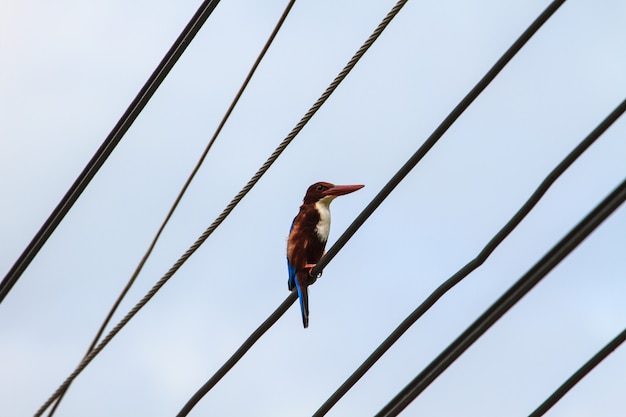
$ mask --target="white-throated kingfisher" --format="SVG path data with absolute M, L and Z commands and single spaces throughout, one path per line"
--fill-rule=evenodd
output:
M 307 287 L 317 279 L 309 274 L 323 255 L 330 228 L 330 211 L 329 207 L 332 200 L 338 196 L 350 193 L 363 188 L 363 185 L 335 185 L 325 182 L 318 182 L 308 188 L 298 214 L 294 219 L 290 231 L 287 244 L 287 259 L 289 275 L 288 287 L 291 292 L 296 288 L 299 298 L 304 328 L 308 328 L 308 319 L 309 313 Z

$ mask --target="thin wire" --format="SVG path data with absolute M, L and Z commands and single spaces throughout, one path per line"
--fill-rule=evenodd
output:
M 528 417 L 538 417 L 542 416 L 568 392 L 572 388 L 594 368 L 599 364 L 618 347 L 626 340 L 626 329 L 625 329 L 612 340 L 580 368 L 569 378 L 547 399 L 534 411 Z
M 322 94 L 270 156 L 257 172 L 227 206 L 223 211 L 203 233 L 174 264 L 168 271 L 151 289 L 101 341 L 98 345 L 87 354 L 76 368 L 41 407 L 34 416 L 39 417 L 50 405 L 72 382 L 112 339 L 161 288 L 218 227 L 259 180 L 336 89 L 380 35 L 393 18 L 408 0 L 401 0 L 391 10 L 368 39 L 355 54 Z
M 0 304 L 13 287 L 76 201 L 119 142 L 131 126 L 192 40 L 218 4 L 220 0 L 205 0 L 181 33 L 107 137 L 59 203 L 4 278 L 0 285 Z
M 391 347 L 401 336 L 445 294 L 473 271 L 483 264 L 499 245 L 521 222 L 562 174 L 626 111 L 626 98 L 581 142 L 550 172 L 524 204 L 484 247 L 477 256 L 444 282 L 398 326 L 326 401 L 313 415 L 313 417 L 320 417 L 326 414 Z
M 240 347 L 222 366 L 188 401 L 178 413 L 177 417 L 185 417 L 201 399 L 207 393 L 222 379 L 247 352 L 262 336 L 289 308 L 298 298 L 296 291 L 291 293 L 276 310 L 252 333 Z
M 296 0 L 290 0 L 284 11 L 273 30 L 237 93 L 199 159 L 175 200 L 141 260 L 124 288 L 113 305 L 87 350 L 87 353 L 93 349 L 97 344 L 113 316 L 135 281 L 153 250 L 162 233 L 172 216 L 181 200 L 203 163 L 207 155 L 230 116 L 261 62 L 287 17 Z M 65 390 L 59 397 L 47 417 L 52 417 L 66 392 Z
M 391 417 L 396 416 L 403 410 L 500 318 L 537 284 L 626 200 L 626 178 L 615 190 L 600 203 L 563 238 L 508 290 L 495 302 L 456 339 L 440 354 L 376 415 L 376 417 Z
M 190 398 L 177 415 L 177 417 L 186 416 L 199 401 L 205 395 L 217 384 L 262 336 L 268 329 L 274 325 L 297 299 L 297 294 L 294 290 L 282 303 L 244 342 L 239 348 L 194 395 Z M 395 5 L 381 22 L 377 28 L 355 55 L 350 61 L 348 65 L 353 62 L 356 63 L 355 59 L 359 54 L 363 54 L 380 34 L 402 7 L 409 0 L 402 0 Z
M 427 140 L 383 188 L 318 262 L 311 272 L 311 276 L 317 276 L 334 257 L 354 234 L 398 184 L 433 146 L 471 103 L 482 92 L 519 50 L 547 19 L 565 0 L 554 2 L 520 37 L 494 65 L 490 70 L 457 106 L 453 110 Z M 274 321 L 266 320 L 260 328 L 255 331 L 256 337 L 251 336 L 244 343 L 229 359 L 192 397 L 177 416 L 185 416 L 191 409 L 237 362 L 262 335 L 270 327 L 274 324 L 297 298 L 293 292 L 272 315 Z M 401 7 L 406 1 L 397 4 L 389 14 L 393 13 L 395 9 Z M 259 331 L 262 326 L 263 332 Z M 550 14 L 546 13 L 551 10 Z

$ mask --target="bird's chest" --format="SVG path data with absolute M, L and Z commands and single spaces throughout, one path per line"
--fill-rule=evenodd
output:
M 319 214 L 319 219 L 315 229 L 316 234 L 322 242 L 326 242 L 328 240 L 330 228 L 330 211 L 328 205 L 318 202 L 316 204 L 316 208 Z

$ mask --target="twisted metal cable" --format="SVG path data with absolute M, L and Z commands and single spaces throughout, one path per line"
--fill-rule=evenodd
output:
M 310 120 L 336 89 L 380 35 L 408 0 L 400 0 L 381 22 L 372 34 L 354 55 L 322 94 L 270 156 L 257 172 L 227 206 L 223 211 L 205 231 L 174 264 L 168 271 L 150 290 L 102 340 L 102 341 L 85 356 L 76 368 L 41 407 L 36 413 L 35 417 L 41 416 L 54 400 L 60 396 L 72 382 L 136 314 L 141 308 L 147 304 L 150 300 L 219 226 L 245 196 L 256 184 L 291 142 Z
M 486 88 L 540 28 L 556 11 L 567 0 L 554 0 L 530 25 L 458 104 L 433 132 L 422 145 L 387 183 L 338 240 L 325 254 L 311 271 L 312 276 L 318 275 L 339 251 L 347 241 L 344 237 L 352 236 L 375 210 L 441 138 L 450 127 Z
M 96 335 L 93 339 L 87 351 L 88 354 L 97 344 L 113 316 L 137 278 L 151 254 L 167 224 L 173 215 L 183 197 L 216 140 L 225 125 L 248 85 L 287 17 L 296 0 L 290 0 L 261 51 L 236 95 L 225 113 L 191 173 L 188 177 L 172 205 L 142 258 L 125 286 L 114 303 L 101 325 Z M 49 412 L 48 417 L 52 417 L 67 391 L 67 388 L 59 397 Z
M 311 272 L 311 276 L 317 276 L 323 269 L 336 255 L 376 209 L 415 166 L 421 159 L 436 143 L 465 110 L 490 83 L 531 37 L 565 0 L 555 0 L 529 27 L 514 43 L 465 97 L 461 101 L 444 120 L 424 143 L 385 185 L 368 205 L 350 225 L 318 262 Z M 258 328 L 211 378 L 192 396 L 176 417 L 186 416 L 196 403 L 217 384 L 222 377 L 226 374 L 251 347 L 284 313 L 298 298 L 293 292 L 285 300 L 265 322 Z M 314 415 L 324 415 L 363 374 L 344 386 L 337 392 Z M 576 150 L 582 153 L 582 146 Z M 591 144 L 587 139 L 587 147 Z

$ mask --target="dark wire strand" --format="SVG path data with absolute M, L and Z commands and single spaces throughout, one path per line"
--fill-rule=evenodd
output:
M 507 291 L 497 300 L 456 339 L 442 352 L 378 413 L 375 417 L 391 417 L 396 416 L 401 412 L 442 373 L 498 320 L 535 286 L 557 265 L 587 237 L 626 200 L 626 179 L 601 202 Z
M 77 200 L 141 112 L 187 47 L 218 4 L 220 0 L 205 0 L 201 5 L 127 109 L 91 159 L 75 181 L 15 263 L 0 284 L 0 304 L 27 268 L 51 235 Z
M 97 344 L 117 309 L 134 283 L 152 252 L 162 233 L 178 206 L 184 195 L 203 163 L 207 155 L 230 116 L 246 88 L 282 26 L 295 2 L 295 0 L 290 0 L 257 58 L 241 86 L 223 117 L 188 178 L 184 184 L 145 253 L 125 286 L 102 323 L 96 335 L 93 339 L 86 353 L 87 355 Z M 67 391 L 67 388 L 58 398 L 47 417 L 52 417 Z
M 626 329 L 625 329 L 613 339 L 580 368 L 569 378 L 548 398 L 534 411 L 528 417 L 538 417 L 542 416 L 551 408 L 572 388 L 583 378 L 624 342 L 626 339 Z
M 177 415 L 179 417 L 186 416 L 200 400 L 206 394 L 221 380 L 262 336 L 268 329 L 276 323 L 279 319 L 297 299 L 297 294 L 294 290 L 284 301 L 246 340 L 240 347 L 196 393 L 190 398 Z M 357 61 L 357 56 L 361 56 L 369 47 L 396 15 L 408 0 L 401 0 L 392 8 L 373 33 L 350 61 L 346 67 Z
M 137 313 L 165 284 L 217 228 L 221 224 L 237 205 L 256 184 L 291 142 L 310 120 L 336 89 L 380 35 L 408 0 L 400 0 L 391 10 L 367 40 L 360 48 L 322 94 L 270 156 L 257 172 L 231 201 L 223 211 L 202 234 L 174 264 L 168 271 L 105 337 L 82 360 L 76 368 L 47 400 L 36 413 L 34 417 L 39 417 L 60 395 L 87 366 Z
M 493 80 L 528 41 L 566 0 L 554 0 L 522 34 L 463 99 L 459 103 L 415 153 L 385 185 L 370 203 L 355 220 L 333 246 L 316 265 L 310 273 L 314 276 L 318 275 L 330 261 L 339 251 L 347 241 L 360 227 L 374 211 L 438 141 L 449 128 Z
M 515 229 L 540 200 L 547 191 L 566 170 L 626 111 L 626 98 L 581 142 L 553 169 L 523 205 L 486 245 L 477 256 L 444 282 L 415 309 L 381 344 L 325 402 L 313 415 L 313 417 L 320 417 L 326 414 L 391 347 L 401 336 L 445 294 L 473 271 L 483 264 L 508 235 Z
M 538 29 L 556 10 L 566 0 L 554 1 L 514 43 L 479 82 L 453 110 L 427 140 L 407 162 L 400 169 L 338 239 L 334 245 L 329 249 L 311 272 L 314 277 L 318 275 L 383 201 L 431 148 L 474 100 L 489 84 Z M 237 362 L 264 333 L 267 329 L 260 332 L 260 328 L 254 333 L 257 337 L 250 336 L 231 358 L 198 390 L 177 416 L 185 416 L 193 407 Z M 262 326 L 271 327 L 297 298 L 293 292 L 273 314 L 274 321 L 266 320 Z M 388 15 L 386 20 L 395 9 L 406 2 L 399 2 Z
M 240 347 L 222 366 L 188 401 L 178 413 L 177 417 L 185 417 L 201 399 L 207 393 L 220 381 L 262 336 L 269 328 L 273 326 L 297 299 L 297 292 L 292 292 L 270 316 L 252 333 Z

